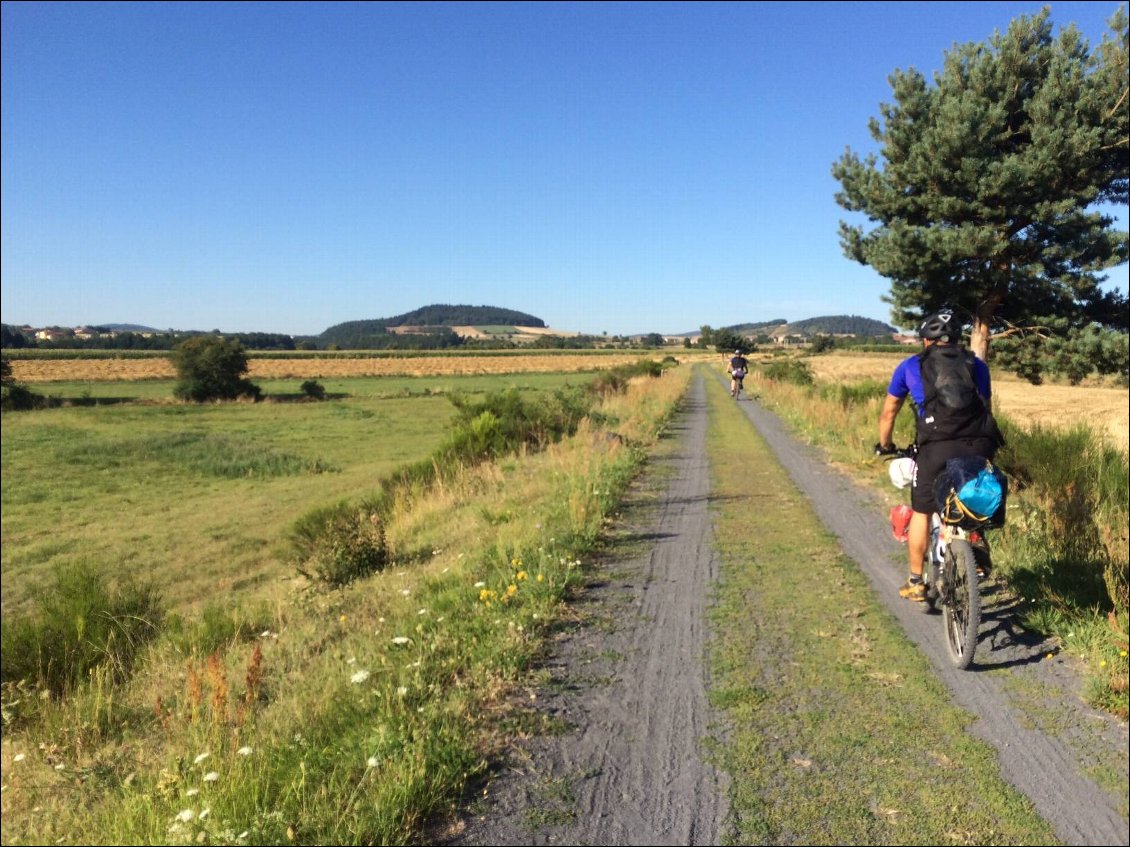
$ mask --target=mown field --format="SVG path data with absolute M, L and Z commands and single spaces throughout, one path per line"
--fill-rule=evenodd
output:
M 529 353 L 395 356 L 318 355 L 270 355 L 250 356 L 248 377 L 254 381 L 269 379 L 333 379 L 380 376 L 442 377 L 446 376 L 581 372 L 593 372 L 656 356 L 654 351 L 609 352 L 594 351 L 544 354 Z M 166 380 L 175 378 L 175 370 L 167 358 L 105 357 L 12 358 L 13 375 L 16 380 L 30 385 L 55 382 Z M 680 351 L 676 356 L 688 357 Z

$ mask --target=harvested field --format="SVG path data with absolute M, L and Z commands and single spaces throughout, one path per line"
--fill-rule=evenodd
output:
M 303 379 L 381 376 L 488 375 L 515 373 L 551 373 L 595 371 L 632 363 L 655 354 L 632 353 L 597 355 L 567 355 L 459 356 L 400 358 L 249 358 L 249 378 L 254 379 Z M 27 384 L 68 381 L 126 381 L 176 378 L 175 370 L 167 359 L 90 359 L 12 360 L 14 379 Z
M 1020 424 L 1027 425 L 1034 423 L 1053 428 L 1067 428 L 1079 423 L 1105 428 L 1113 444 L 1126 452 L 1130 446 L 1130 390 L 1124 388 L 1046 384 L 1037 386 L 1011 375 L 993 372 L 994 410 Z M 814 356 L 807 360 L 818 379 L 829 381 L 839 380 L 848 381 L 867 379 L 888 380 L 896 364 L 904 357 L 900 354 Z

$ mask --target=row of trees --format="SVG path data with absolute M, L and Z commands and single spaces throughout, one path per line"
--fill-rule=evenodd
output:
M 262 350 L 290 350 L 299 349 L 301 342 L 287 334 L 259 332 L 221 333 L 218 329 L 210 333 L 188 331 L 166 332 L 143 332 L 128 331 L 112 332 L 108 328 L 91 327 L 100 334 L 89 337 L 82 337 L 71 332 L 49 340 L 42 340 L 26 334 L 19 328 L 4 324 L 0 328 L 0 347 L 7 349 L 38 348 L 49 349 L 149 350 L 171 350 L 187 338 L 207 335 L 224 337 L 239 342 L 245 349 Z
M 992 336 L 1028 334 L 1030 346 L 1046 335 L 1034 327 L 1097 325 L 1126 332 L 1129 323 L 1126 293 L 1103 291 L 1103 271 L 1128 261 L 1128 238 L 1106 210 L 1128 200 L 1128 15 L 1123 4 L 1110 20 L 1110 31 L 1093 51 L 1072 24 L 1053 37 L 1048 9 L 1017 19 L 987 42 L 957 46 L 947 54 L 932 83 L 914 69 L 891 74 L 893 102 L 880 104 L 881 119 L 871 119 L 870 132 L 879 152 L 862 156 L 848 148 L 831 170 L 841 187 L 835 199 L 846 210 L 866 217 L 868 225 L 839 224 L 844 255 L 872 268 L 889 280 L 893 323 L 913 327 L 926 315 L 948 305 L 965 313 L 972 328 L 972 349 L 986 359 Z

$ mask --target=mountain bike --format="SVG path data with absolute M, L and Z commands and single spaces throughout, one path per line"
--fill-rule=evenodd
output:
M 923 579 L 926 585 L 926 604 L 929 610 L 942 613 L 947 652 L 954 665 L 965 670 L 972 663 L 978 640 L 981 617 L 980 580 L 991 571 L 991 557 L 985 531 L 992 526 L 992 520 L 963 514 L 952 505 L 949 497 L 940 510 L 931 514 L 927 558 L 923 570 Z M 893 460 L 890 474 L 892 483 L 899 488 L 907 488 L 913 478 L 913 466 L 896 466 L 895 462 L 913 464 L 916 451 L 911 446 L 882 456 L 888 460 Z M 896 539 L 905 543 L 909 508 L 905 505 L 891 509 L 892 531 Z

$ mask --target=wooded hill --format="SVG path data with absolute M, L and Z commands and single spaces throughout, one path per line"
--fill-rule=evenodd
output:
M 853 335 L 859 337 L 887 335 L 897 332 L 895 328 L 877 320 L 853 315 L 834 315 L 809 318 L 791 323 L 782 319 L 753 323 L 741 324 L 724 328 L 735 333 L 748 335 L 785 333 L 791 335 L 810 336 L 823 335 Z
M 442 347 L 456 345 L 450 326 L 508 326 L 546 328 L 543 319 L 514 310 L 489 306 L 434 304 L 406 313 L 386 318 L 350 321 L 332 326 L 316 337 L 320 345 L 334 343 L 344 348 L 386 346 L 381 341 L 389 341 L 389 329 L 408 326 L 430 328 L 434 331 L 421 334 L 420 341 L 426 338 Z M 400 341 L 395 346 L 403 346 L 404 342 Z

